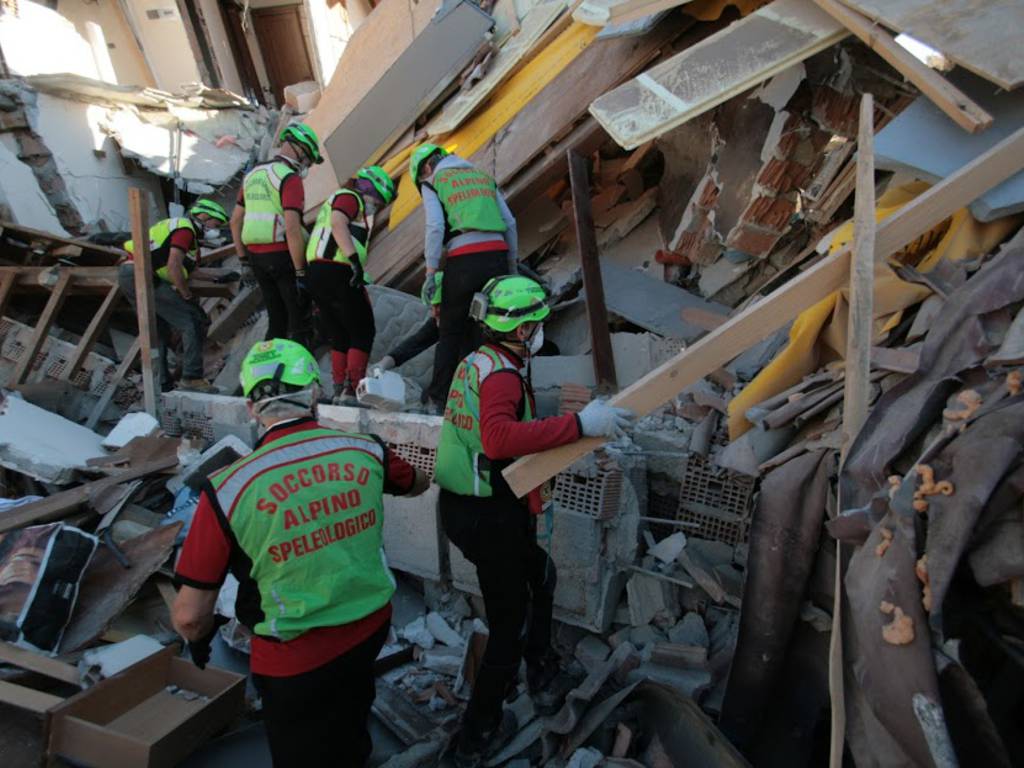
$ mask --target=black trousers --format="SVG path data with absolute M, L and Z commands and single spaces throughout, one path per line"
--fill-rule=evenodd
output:
M 375 336 L 375 322 L 372 308 L 365 286 L 353 288 L 350 284 L 353 274 L 351 267 L 340 263 L 317 261 L 311 263 L 308 268 L 307 286 L 320 314 L 320 327 L 335 351 L 345 352 L 352 347 L 370 354 Z
M 310 327 L 308 314 L 301 305 L 296 285 L 295 269 L 288 251 L 264 253 L 255 253 L 249 250 L 249 260 L 263 297 L 268 316 L 267 340 L 277 338 L 290 339 L 307 344 Z
M 520 661 L 525 657 L 528 666 L 541 664 L 550 647 L 556 570 L 551 558 L 537 543 L 535 519 L 518 499 L 502 496 L 483 498 L 467 497 L 441 490 L 440 499 L 441 518 L 446 535 L 476 567 L 486 611 L 489 635 L 483 660 L 466 713 L 465 727 L 481 731 L 488 730 L 500 722 L 502 702 L 509 687 L 517 677 Z
M 271 677 L 253 674 L 253 679 L 262 699 L 265 725 L 274 768 L 363 768 L 372 753 L 372 743 L 367 724 L 375 694 L 373 664 L 387 637 L 389 625 L 386 621 L 377 632 L 361 644 L 324 665 L 303 674 L 289 677 Z
M 481 290 L 490 278 L 508 273 L 508 256 L 506 251 L 488 251 L 446 259 L 438 327 L 439 337 L 435 351 L 433 377 L 427 391 L 430 398 L 441 405 L 445 402 L 456 369 L 461 359 L 480 346 L 482 339 L 479 325 L 468 317 L 473 295 Z

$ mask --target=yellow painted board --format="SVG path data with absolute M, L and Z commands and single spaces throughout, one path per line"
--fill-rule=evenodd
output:
M 548 46 L 540 52 L 517 73 L 494 92 L 487 105 L 451 134 L 438 138 L 435 142 L 467 159 L 481 148 L 529 102 L 591 44 L 600 30 L 594 27 L 574 22 Z M 390 228 L 394 229 L 420 205 L 420 197 L 408 174 L 403 174 L 398 189 L 398 196 L 391 213 Z

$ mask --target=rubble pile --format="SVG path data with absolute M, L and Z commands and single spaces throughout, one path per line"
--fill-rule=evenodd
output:
M 421 301 L 423 214 L 406 170 L 412 149 L 427 139 L 452 149 L 496 177 L 518 219 L 519 255 L 552 294 L 545 348 L 529 364 L 540 416 L 577 412 L 598 395 L 639 412 L 632 431 L 617 441 L 525 457 L 504 471 L 513 491 L 552 480 L 552 514 L 538 521 L 539 541 L 557 565 L 554 644 L 573 687 L 555 713 L 538 713 L 524 683 L 507 694 L 517 733 L 487 765 L 605 766 L 886 764 L 893 765 L 1013 764 L 1024 748 L 1020 729 L 1024 592 L 1024 232 L 1024 115 L 1012 90 L 994 94 L 993 62 L 935 31 L 876 11 L 880 25 L 940 44 L 959 66 L 947 78 L 912 58 L 883 27 L 871 27 L 866 0 L 699 1 L 669 4 L 624 0 L 491 4 L 499 23 L 488 38 L 476 8 L 432 16 L 436 3 L 419 4 L 424 26 L 399 49 L 362 57 L 406 3 L 384 0 L 345 49 L 338 72 L 305 119 L 320 133 L 328 160 L 305 179 L 308 214 L 359 165 L 378 161 L 399 183 L 399 197 L 373 238 L 368 264 L 377 334 L 371 364 L 430 321 Z M 258 435 L 237 381 L 242 358 L 268 326 L 256 282 L 229 246 L 208 250 L 191 283 L 211 321 L 204 361 L 218 392 L 149 392 L 132 366 L 139 353 L 137 317 L 116 293 L 118 249 L 4 222 L 0 245 L 0 700 L 27 755 L 59 750 L 90 762 L 72 721 L 89 718 L 89 694 L 152 682 L 152 707 L 187 707 L 178 728 L 210 716 L 188 752 L 219 732 L 214 750 L 252 733 L 260 702 L 244 688 L 249 632 L 233 615 L 237 582 L 224 585 L 216 609 L 226 617 L 207 678 L 178 668 L 169 614 L 172 567 L 208 474 L 251 452 Z M 417 499 L 384 498 L 384 547 L 399 584 L 388 641 L 377 661 L 375 766 L 445 765 L 486 646 L 487 621 L 474 568 L 443 534 L 436 483 Z M 209 145 L 234 111 L 244 112 L 227 175 L 192 180 L 231 195 L 231 178 L 266 151 L 273 117 L 201 92 L 189 102 L 147 92 L 121 93 L 107 124 L 123 151 L 157 174 L 178 178 L 165 161 L 133 148 L 139 136 L 168 126 L 150 108 L 183 120 L 211 98 L 227 114 L 193 129 L 197 146 Z M 418 395 L 431 379 L 431 347 L 397 367 L 405 400 L 363 398 L 363 407 L 320 406 L 323 426 L 378 435 L 392 450 L 432 477 L 442 417 L 428 412 Z M 24 151 L 32 132 L 14 92 L 0 89 L 0 115 Z M 430 57 L 463 13 L 470 13 L 474 45 Z M 348 142 L 373 109 L 380 119 L 372 152 Z M 84 84 L 53 79 L 18 85 L 17 93 L 83 90 Z M 34 716 L 70 721 L 43 740 Z M 52 185 L 64 231 L 82 234 Z M 39 153 L 33 171 L 41 184 L 52 160 Z M 331 358 L 323 342 L 315 349 L 328 382 Z M 963 20 L 967 37 L 989 35 Z M 381 110 L 382 93 L 403 107 Z

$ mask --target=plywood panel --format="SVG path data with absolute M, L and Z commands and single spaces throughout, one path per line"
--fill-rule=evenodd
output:
M 1024 26 L 1024 4 L 1017 0 L 841 0 L 848 6 L 896 31 L 905 33 L 934 48 L 964 67 L 1006 89 L 1017 88 L 1024 80 L 1024 59 L 1019 50 L 1019 39 Z
M 352 109 L 364 98 L 428 23 L 441 4 L 441 0 L 382 0 L 363 23 L 359 26 L 348 41 L 334 74 L 326 87 L 316 108 L 307 116 L 306 121 L 322 139 L 329 137 Z M 311 170 L 305 181 L 306 210 L 316 209 L 337 186 L 338 180 L 329 158 Z
M 678 126 L 771 77 L 786 68 L 836 43 L 848 34 L 847 30 L 809 0 L 777 0 L 651 69 L 594 101 L 589 110 L 622 147 L 632 149 Z

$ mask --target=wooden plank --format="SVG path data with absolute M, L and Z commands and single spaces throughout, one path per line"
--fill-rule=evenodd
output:
M 843 397 L 843 433 L 840 461 L 844 460 L 847 452 L 867 418 L 871 391 L 871 365 L 870 360 L 873 324 L 876 220 L 875 216 L 874 131 L 874 108 L 872 94 L 863 94 L 860 107 L 854 218 L 854 242 L 850 265 L 849 302 Z M 830 732 L 830 767 L 837 768 L 842 764 L 846 725 L 842 613 L 844 561 L 841 542 L 837 540 L 833 609 L 833 625 L 830 639 L 828 673 L 832 717 Z
M 70 381 L 81 367 L 100 334 L 104 329 L 109 318 L 120 296 L 120 288 L 116 283 L 109 290 L 103 302 L 89 324 L 79 342 L 73 354 L 66 364 L 60 379 Z
M 598 26 L 606 26 L 612 24 L 619 24 L 634 21 L 687 4 L 693 0 L 584 0 L 573 14 L 573 18 L 582 23 Z
M 957 63 L 1007 90 L 1015 88 L 1024 83 L 1024 59 L 1018 52 L 1020 30 L 1024 29 L 1024 5 L 1017 0 L 941 0 L 842 0 L 846 4 L 876 23 L 880 22 L 894 31 L 905 33 L 945 55 Z
M 970 133 L 976 133 L 990 126 L 994 118 L 940 74 L 926 65 L 897 43 L 890 35 L 874 26 L 867 18 L 834 0 L 813 0 L 817 5 L 838 21 L 919 89 L 938 107 L 955 122 Z
M 257 286 L 244 286 L 231 302 L 213 321 L 207 333 L 207 339 L 214 342 L 223 343 L 229 341 L 242 325 L 256 310 L 262 306 L 262 295 Z
M 9 379 L 9 384 L 15 386 L 24 383 L 27 379 L 37 356 L 48 336 L 49 330 L 59 312 L 67 298 L 69 286 L 74 275 L 68 270 L 62 270 L 46 304 L 38 319 L 29 342 Z
M 75 267 L 59 266 L 37 267 L 0 266 L 0 279 L 5 279 L 9 275 L 14 275 L 15 285 L 20 290 L 49 291 L 61 272 L 68 271 L 73 274 L 74 279 L 69 288 L 69 294 L 74 295 L 85 293 L 106 295 L 111 287 L 117 284 L 118 267 Z M 200 297 L 230 298 L 235 295 L 230 283 L 217 283 L 213 281 L 233 270 L 203 268 L 193 273 L 189 283 L 193 294 Z
M 47 677 L 76 685 L 80 685 L 80 677 L 78 669 L 74 666 L 35 652 L 27 650 L 6 642 L 0 642 L 0 661 L 14 665 L 26 670 L 38 673 Z
M 36 229 L 5 220 L 0 220 L 0 230 L 3 234 L 3 240 L 14 239 L 26 241 L 30 244 L 49 243 L 47 250 L 61 246 L 68 246 L 80 249 L 81 252 L 89 252 L 108 257 L 112 265 L 123 259 L 124 253 L 120 249 L 91 243 L 86 240 L 78 240 L 59 236 L 52 233 Z
M 591 205 L 589 175 L 586 158 L 569 149 L 567 155 L 578 248 L 582 271 L 587 313 L 593 353 L 592 360 L 599 394 L 607 394 L 618 389 L 613 352 L 611 344 L 598 249 Z
M 634 149 L 779 73 L 785 69 L 836 43 L 848 34 L 842 26 L 808 0 L 776 0 L 647 71 L 594 101 L 589 109 L 617 143 L 627 149 Z
M 39 691 L 5 681 L 0 681 L 0 702 L 7 704 L 39 714 L 44 714 L 65 700 L 61 697 Z
M 61 519 L 73 513 L 90 500 L 96 494 L 108 487 L 173 468 L 178 464 L 176 455 L 124 470 L 120 473 L 53 494 L 38 501 L 23 505 L 0 516 L 0 534 L 14 529 Z
M 850 249 L 846 248 L 825 258 L 766 298 L 733 317 L 727 322 L 611 399 L 613 405 L 632 409 L 639 415 L 646 415 L 672 398 L 685 388 L 780 328 L 804 309 L 844 284 L 848 276 Z M 876 259 L 884 259 L 921 235 L 987 190 L 1024 167 L 1024 132 L 1022 128 L 984 154 L 931 188 L 880 224 L 877 232 L 875 252 Z M 503 474 L 514 492 L 521 497 L 602 444 L 600 439 L 588 438 L 573 444 L 521 458 L 504 470 Z
M 104 412 L 114 396 L 118 387 L 134 364 L 140 352 L 141 346 L 140 339 L 136 338 L 123 358 L 111 379 L 109 385 L 94 407 L 84 426 L 94 430 Z
M 146 193 L 142 189 L 133 187 L 129 191 L 129 207 L 131 218 L 133 239 L 135 246 L 133 254 L 135 301 L 138 324 L 138 338 L 141 361 L 144 409 L 152 416 L 157 417 L 157 401 L 160 389 L 159 349 L 156 337 L 157 327 L 155 308 L 152 259 L 149 247 L 148 202 Z

